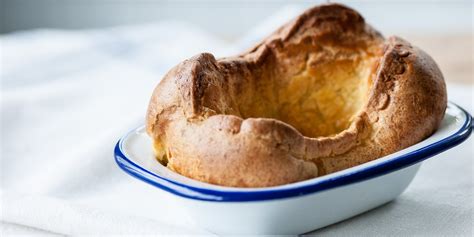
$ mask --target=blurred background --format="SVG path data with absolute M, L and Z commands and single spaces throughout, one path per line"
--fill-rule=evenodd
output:
M 284 1 L 280 0 L 266 1 L 231 0 L 227 1 L 208 0 L 184 1 L 146 0 L 23 0 L 0 0 L 1 6 L 0 33 L 3 34 L 34 29 L 65 29 L 69 30 L 88 29 L 95 29 L 118 26 L 147 24 L 166 21 L 174 21 L 187 23 L 227 42 L 235 42 L 240 40 L 259 25 L 263 21 L 273 15 L 277 15 L 286 20 L 288 15 L 293 15 L 310 6 L 328 1 Z M 437 1 L 425 1 L 421 0 L 409 1 L 398 1 L 390 0 L 374 1 L 367 0 L 363 1 L 338 1 L 354 8 L 361 12 L 368 22 L 385 35 L 399 35 L 422 47 L 434 57 L 448 73 L 449 79 L 465 82 L 470 81 L 470 75 L 465 74 L 472 68 L 472 51 L 473 5 L 471 0 Z M 464 74 L 456 71 L 462 69 Z M 292 10 L 288 10 L 288 6 L 292 6 Z M 277 18 L 276 22 L 280 24 Z
M 288 4 L 298 5 L 304 8 L 327 1 L 286 1 L 278 0 L 268 1 L 232 0 L 228 1 L 208 0 L 185 1 L 145 0 L 14 0 L 1 0 L 2 10 L 1 33 L 39 28 L 79 29 L 104 27 L 155 22 L 169 19 L 190 22 L 220 37 L 231 40 L 237 38 L 261 21 Z M 468 33 L 472 28 L 472 1 L 467 0 L 441 1 L 423 1 L 419 0 L 411 1 L 406 0 L 398 1 L 393 0 L 371 1 L 337 1 L 356 8 L 372 25 L 386 33 L 397 34 L 410 32 L 427 33 Z

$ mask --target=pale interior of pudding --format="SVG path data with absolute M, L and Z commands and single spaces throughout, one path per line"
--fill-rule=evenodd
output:
M 245 118 L 275 118 L 292 126 L 305 136 L 310 137 L 318 137 L 334 135 L 348 128 L 354 118 L 367 102 L 373 78 L 373 66 L 375 62 L 374 57 L 356 57 L 355 59 L 334 60 L 319 63 L 315 66 L 305 66 L 303 70 L 294 75 L 289 76 L 281 75 L 267 75 L 253 79 L 262 81 L 253 85 L 253 93 L 245 93 L 236 100 L 238 104 L 238 116 Z

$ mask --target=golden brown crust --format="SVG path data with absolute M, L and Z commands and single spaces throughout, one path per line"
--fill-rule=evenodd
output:
M 339 4 L 329 4 L 312 8 L 278 30 L 251 50 L 239 56 L 216 60 L 211 54 L 203 53 L 181 63 L 172 69 L 157 86 L 150 101 L 147 116 L 147 131 L 154 141 L 158 158 L 166 157 L 167 167 L 183 175 L 202 181 L 226 186 L 253 187 L 271 186 L 300 181 L 351 167 L 397 151 L 420 141 L 434 132 L 442 120 L 447 102 L 443 76 L 432 59 L 422 51 L 397 37 L 391 37 L 387 40 L 365 23 L 363 18 L 355 11 Z

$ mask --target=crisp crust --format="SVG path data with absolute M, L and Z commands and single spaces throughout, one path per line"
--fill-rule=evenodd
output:
M 433 133 L 438 127 L 442 119 L 447 105 L 446 90 L 443 76 L 432 58 L 424 52 L 398 37 L 391 37 L 386 40 L 377 32 L 371 28 L 357 12 L 340 4 L 329 4 L 312 8 L 279 29 L 257 46 L 239 56 L 216 60 L 211 54 L 203 53 L 183 62 L 171 69 L 155 89 L 149 104 L 147 116 L 147 131 L 154 141 L 158 156 L 167 155 L 167 167 L 183 175 L 205 182 L 227 186 L 248 187 L 258 187 L 271 186 L 295 182 L 330 173 L 369 161 L 405 148 L 422 140 Z M 282 98 L 275 91 L 279 85 L 275 78 L 298 75 L 309 67 L 320 67 L 318 63 L 342 60 L 358 60 L 365 57 L 373 61 L 367 97 L 364 105 L 354 116 L 347 128 L 333 135 L 313 137 L 306 136 L 289 124 L 274 118 L 281 108 Z M 254 118 L 264 113 L 267 118 Z M 246 110 L 247 106 L 255 106 L 254 110 Z

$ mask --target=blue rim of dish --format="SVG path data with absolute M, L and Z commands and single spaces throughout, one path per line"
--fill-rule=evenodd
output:
M 115 159 L 119 167 L 132 176 L 161 189 L 171 193 L 185 198 L 204 201 L 225 202 L 238 202 L 259 201 L 272 200 L 300 196 L 322 191 L 374 178 L 395 171 L 422 161 L 449 149 L 465 141 L 470 135 L 472 131 L 472 116 L 465 110 L 459 106 L 453 103 L 448 103 L 460 110 L 465 114 L 466 118 L 461 128 L 455 133 L 439 141 L 374 166 L 370 166 L 358 171 L 326 179 L 300 186 L 279 189 L 259 190 L 218 190 L 210 188 L 202 188 L 189 185 L 164 177 L 158 175 L 147 170 L 130 160 L 124 153 L 122 149 L 122 143 L 124 139 L 129 133 L 120 139 L 116 145 L 114 151 Z

